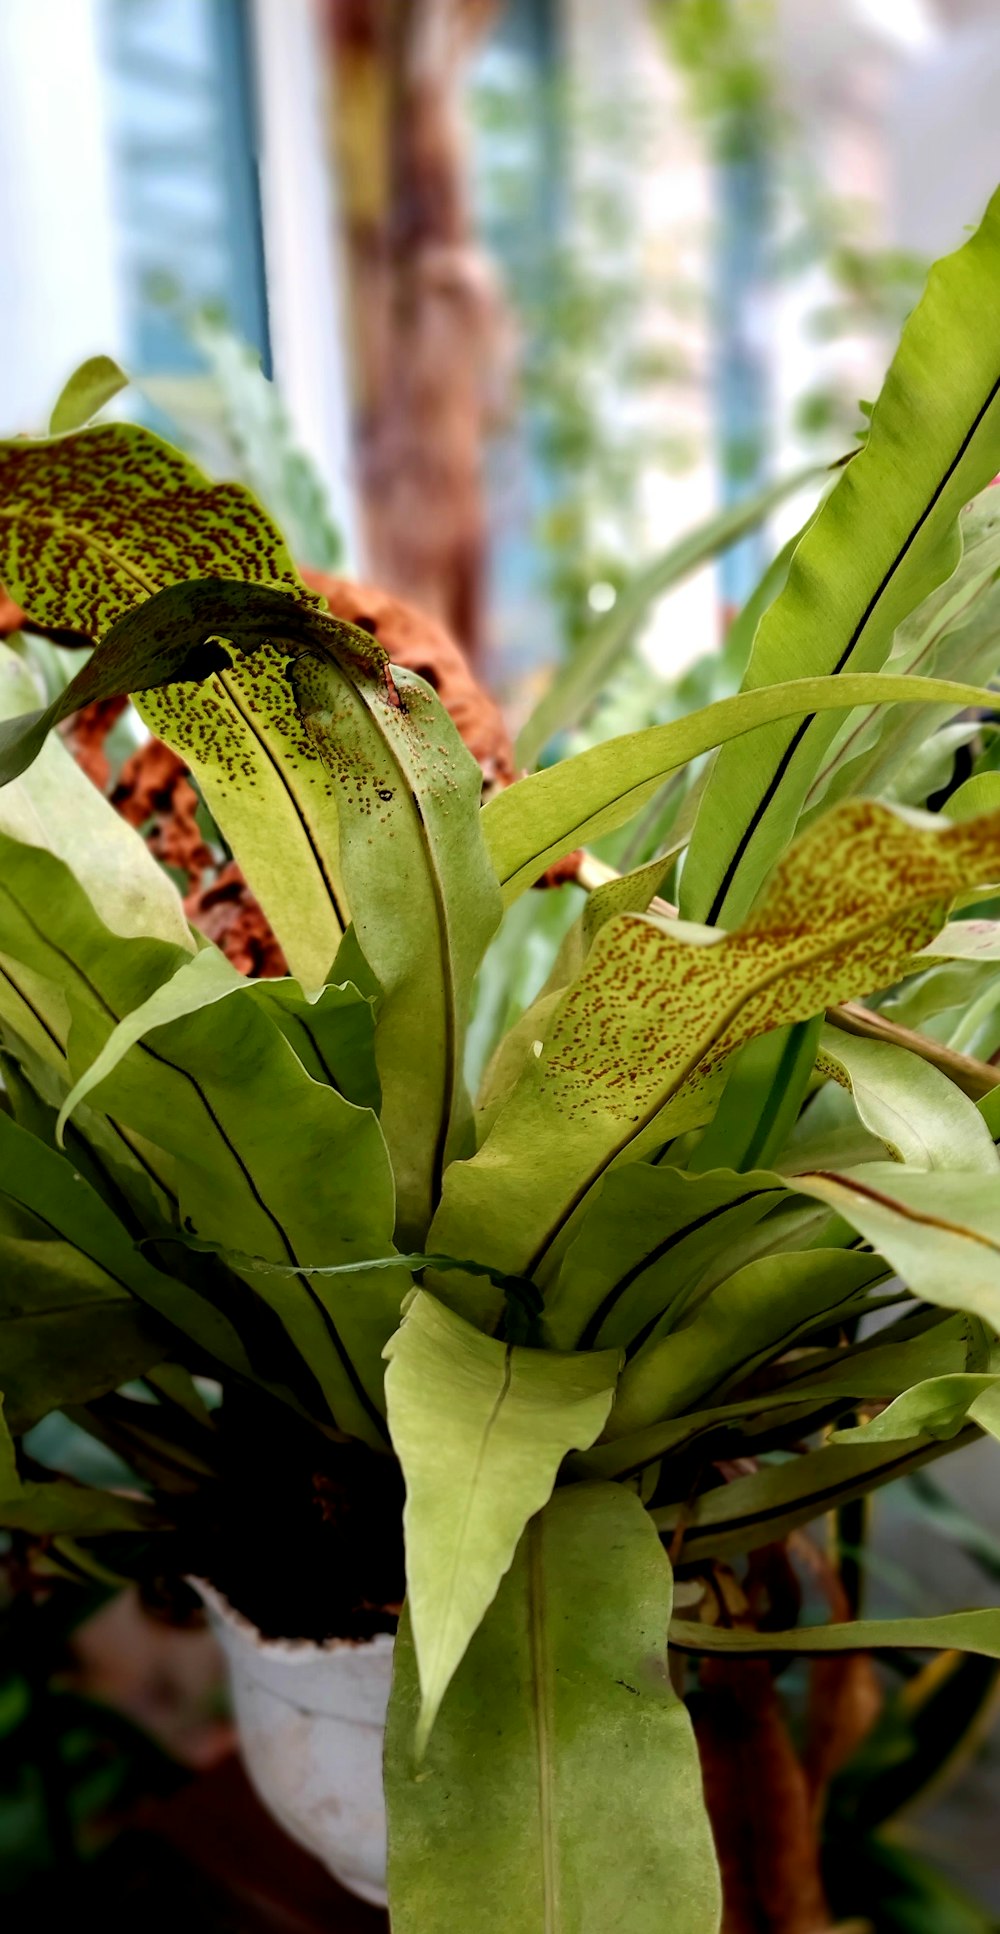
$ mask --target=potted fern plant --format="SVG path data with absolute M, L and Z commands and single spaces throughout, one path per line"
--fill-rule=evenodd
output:
M 986 1607 L 929 1619 L 780 1621 L 780 1592 L 761 1602 L 759 1561 L 810 1522 L 1000 1426 L 999 923 L 1000 783 L 989 756 L 934 816 L 939 748 L 980 739 L 998 643 L 1000 368 L 989 322 L 1000 288 L 1000 197 L 972 240 L 937 268 L 904 334 L 866 438 L 796 546 L 736 696 L 526 775 L 481 806 L 481 775 L 431 689 L 307 591 L 271 523 L 242 488 L 214 485 L 145 429 L 102 423 L 0 448 L 0 579 L 30 616 L 94 640 L 86 665 L 49 706 L 33 705 L 17 658 L 5 657 L 0 767 L 0 1015 L 6 1107 L 0 1116 L 1 1382 L 6 1401 L 0 1523 L 42 1542 L 48 1567 L 126 1572 L 150 1554 L 197 1577 L 228 1647 L 251 1767 L 278 1814 L 369 1898 L 380 1893 L 378 1760 L 384 1705 L 389 1904 L 396 1934 L 716 1932 L 723 1897 L 685 1691 L 749 1659 L 948 1647 L 1000 1658 L 1000 1611 Z M 149 726 L 182 756 L 282 944 L 289 976 L 250 983 L 186 923 L 174 885 L 68 760 L 53 728 L 85 703 L 129 692 Z M 673 776 L 713 755 L 642 865 L 600 870 L 541 993 L 499 1044 L 474 1099 L 462 1071 L 476 978 L 507 908 L 564 855 L 637 821 Z M 54 1408 L 106 1439 L 145 1483 L 94 1491 L 45 1469 L 16 1442 Z

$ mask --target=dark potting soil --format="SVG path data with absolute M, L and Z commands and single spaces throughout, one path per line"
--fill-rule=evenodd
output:
M 404 1590 L 402 1515 L 404 1488 L 397 1461 L 355 1442 L 334 1443 L 282 1406 L 230 1392 L 219 1414 L 224 1474 L 200 1502 L 185 1566 L 210 1580 L 267 1638 L 323 1640 L 336 1637 L 360 1640 L 395 1630 Z

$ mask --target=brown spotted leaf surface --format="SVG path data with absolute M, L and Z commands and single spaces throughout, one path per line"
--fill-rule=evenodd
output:
M 708 1120 L 725 1064 L 736 1048 L 769 1029 L 807 1018 L 830 1004 L 893 982 L 942 924 L 955 894 L 996 877 L 1000 869 L 1000 814 L 943 828 L 867 801 L 836 808 L 793 846 L 777 870 L 765 897 L 741 928 L 729 935 L 644 916 L 613 919 L 600 931 L 585 967 L 558 1005 L 526 1071 L 474 1159 L 451 1169 L 429 1245 L 440 1252 L 492 1262 L 496 1268 L 550 1279 L 581 1204 L 610 1165 L 654 1154 L 675 1136 Z M 452 1276 L 439 1292 L 468 1313 L 481 1307 L 482 1289 Z

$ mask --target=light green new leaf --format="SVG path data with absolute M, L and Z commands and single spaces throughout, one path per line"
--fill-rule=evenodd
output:
M 414 673 L 397 671 L 391 690 L 373 678 L 351 680 L 312 653 L 297 660 L 292 674 L 299 711 L 311 740 L 340 790 L 341 863 L 358 944 L 379 984 L 375 1046 L 382 1097 L 380 1116 L 396 1179 L 399 1238 L 410 1247 L 422 1243 L 439 1196 L 445 1166 L 473 1149 L 471 1105 L 464 1081 L 464 1047 L 476 972 L 503 908 L 485 845 L 480 816 L 481 772 L 436 696 Z
M 909 319 L 875 409 L 865 446 L 849 463 L 795 552 L 786 587 L 760 622 L 744 690 L 765 688 L 779 677 L 874 671 L 887 660 L 897 625 L 955 568 L 959 553 L 958 516 L 964 504 L 1000 470 L 1000 370 L 995 343 L 982 321 L 1000 297 L 1000 201 L 995 195 L 973 239 L 931 270 L 925 295 Z M 750 756 L 735 748 L 720 752 L 699 811 L 681 887 L 684 917 L 730 925 L 744 916 L 794 830 L 807 791 L 833 736 L 834 720 L 807 716 L 794 726 L 776 724 L 757 738 Z
M 84 1536 L 127 1531 L 150 1531 L 158 1520 L 153 1509 L 142 1501 L 59 1478 L 50 1482 L 23 1481 L 18 1471 L 14 1445 L 3 1414 L 3 1399 L 0 1395 L 0 1527 L 24 1531 L 37 1536 L 65 1535 Z
M 507 1345 L 482 1334 L 420 1290 L 408 1306 L 401 1327 L 387 1346 L 386 1396 L 390 1431 L 406 1482 L 405 1526 L 408 1603 L 422 1691 L 415 1750 L 422 1754 L 449 1683 L 509 1567 L 526 1523 L 550 1498 L 560 1464 L 569 1451 L 589 1448 L 607 1422 L 621 1359 L 617 1351 L 568 1355 Z
M 814 1656 L 835 1652 L 877 1652 L 885 1649 L 930 1650 L 955 1650 L 1000 1660 L 1000 1609 L 984 1608 L 925 1617 L 853 1620 L 835 1624 L 806 1626 L 790 1631 L 764 1633 L 713 1626 L 690 1621 L 672 1620 L 669 1639 L 673 1646 L 692 1653 L 750 1657 L 789 1653 Z
M 891 1043 L 849 1034 L 835 1027 L 825 1027 L 821 1038 L 820 1067 L 850 1091 L 862 1121 L 897 1160 L 924 1170 L 954 1170 L 1000 1177 L 1000 1161 L 990 1133 L 978 1109 L 947 1076 L 919 1056 Z
M 531 767 L 552 736 L 577 725 L 606 686 L 651 608 L 668 590 L 757 527 L 787 498 L 823 473 L 811 465 L 712 515 L 625 583 L 607 615 L 592 626 L 574 648 L 571 658 L 556 669 L 550 686 L 523 727 L 517 741 L 518 765 Z
M 981 1172 L 965 1173 L 936 1170 L 930 1174 L 896 1163 L 871 1163 L 838 1174 L 812 1173 L 795 1178 L 795 1188 L 826 1202 L 882 1254 L 917 1297 L 942 1307 L 964 1309 L 1000 1329 L 1000 1191 L 985 1183 Z
M 129 378 L 112 358 L 102 354 L 87 359 L 67 380 L 53 409 L 50 422 L 50 435 L 55 436 L 76 430 L 91 420 L 99 411 L 128 385 Z
M 672 1593 L 669 1564 L 639 1499 L 619 1486 L 584 1485 L 559 1491 L 527 1527 L 512 1565 L 445 1698 L 426 1756 L 418 1767 L 411 1742 L 420 1697 L 413 1644 L 405 1618 L 397 1643 L 386 1752 L 390 1905 L 394 1934 L 659 1934 L 718 1934 L 721 1909 L 719 1882 L 690 1720 L 667 1671 L 666 1639 Z
M 622 1377 L 609 1432 L 616 1437 L 679 1413 L 773 1359 L 822 1322 L 833 1323 L 863 1307 L 868 1291 L 888 1274 L 880 1259 L 850 1251 L 827 1249 L 760 1257 L 744 1265 L 713 1291 L 682 1328 L 654 1334 L 631 1359 Z
M 957 961 L 965 962 L 1000 961 L 1000 922 L 992 920 L 963 919 L 947 923 L 939 934 L 921 950 L 916 962 Z
M 874 987 L 893 983 L 916 950 L 937 931 L 955 894 L 1000 871 L 1000 819 L 993 817 L 943 827 L 869 802 L 848 802 L 824 817 L 790 849 L 757 908 L 741 929 L 729 936 L 647 916 L 609 922 L 600 932 L 583 971 L 557 1006 L 542 1044 L 473 1160 L 451 1166 L 429 1245 L 451 1255 L 470 1255 L 548 1285 L 588 1192 L 611 1165 L 642 1159 L 710 1117 L 728 1056 L 750 1039 Z M 474 1318 L 482 1306 L 479 1287 L 461 1304 L 459 1285 L 450 1285 L 445 1298 Z
M 681 1169 L 638 1162 L 608 1173 L 583 1217 L 553 1285 L 546 1295 L 545 1318 L 547 1336 L 559 1348 L 629 1345 L 649 1324 L 683 1301 L 710 1263 L 722 1253 L 738 1268 L 743 1237 L 786 1195 L 788 1185 L 781 1177 L 761 1170 L 739 1175 L 727 1170 L 695 1175 Z
M 927 679 L 841 673 L 836 677 L 791 680 L 725 698 L 682 719 L 612 739 L 520 780 L 488 801 L 482 815 L 487 842 L 507 905 L 534 883 L 548 866 L 583 843 L 624 825 L 654 798 L 668 774 L 703 754 L 773 723 L 869 704 L 950 704 L 956 709 L 993 704 L 993 695 L 974 686 Z M 737 751 L 740 764 L 753 768 L 753 746 Z
M 190 952 L 194 946 L 179 893 L 136 830 L 117 813 L 80 768 L 58 736 L 53 733 L 30 769 L 0 792 L 0 830 L 22 842 L 52 852 L 69 866 L 113 932 L 126 937 L 148 934 L 171 942 Z M 39 691 L 25 661 L 8 646 L 0 643 L 0 720 L 12 719 L 38 704 Z
M 883 1411 L 863 1425 L 834 1433 L 834 1441 L 841 1443 L 891 1442 L 922 1436 L 951 1439 L 970 1421 L 1000 1440 L 1000 1375 L 995 1373 L 957 1374 L 935 1377 L 906 1390 Z

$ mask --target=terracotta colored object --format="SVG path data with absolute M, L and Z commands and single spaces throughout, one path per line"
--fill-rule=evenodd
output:
M 240 973 L 250 978 L 284 977 L 289 972 L 284 955 L 260 905 L 251 892 L 236 861 L 228 861 L 211 884 L 198 886 L 185 899 L 185 910 L 192 924 L 216 944 Z
M 302 575 L 307 584 L 324 598 L 332 614 L 364 629 L 380 643 L 392 662 L 416 672 L 434 687 L 465 742 L 483 769 L 485 786 L 491 791 L 511 783 L 514 776 L 513 749 L 501 711 L 487 691 L 474 679 L 462 651 L 441 623 L 415 606 L 375 586 L 303 568 Z

